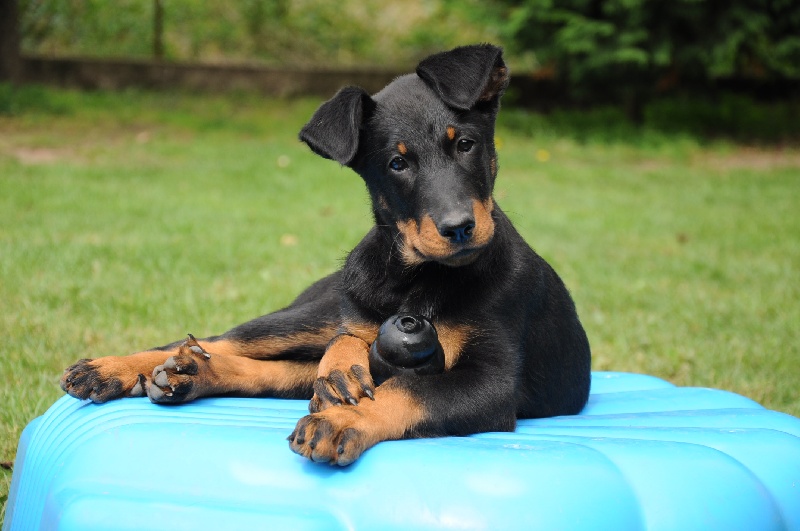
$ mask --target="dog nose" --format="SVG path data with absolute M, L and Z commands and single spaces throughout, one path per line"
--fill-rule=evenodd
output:
M 443 220 L 437 227 L 441 236 L 447 239 L 452 243 L 459 244 L 465 243 L 471 239 L 475 226 L 475 221 L 471 216 L 466 218 Z

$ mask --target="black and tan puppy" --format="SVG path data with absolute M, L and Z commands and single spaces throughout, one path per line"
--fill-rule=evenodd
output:
M 97 402 L 146 394 L 156 403 L 178 403 L 205 396 L 223 394 L 310 398 L 310 414 L 300 420 L 289 439 L 292 451 L 312 459 L 346 466 L 366 449 L 383 440 L 514 430 L 516 419 L 579 413 L 587 401 L 590 381 L 590 349 L 570 295 L 555 271 L 527 245 L 491 196 L 498 168 L 494 142 L 495 119 L 509 78 L 499 47 L 480 45 L 459 48 L 423 59 L 415 73 L 401 77 L 373 96 L 356 87 L 345 88 L 320 107 L 299 135 L 316 153 L 353 169 L 364 179 L 372 200 L 375 225 L 349 255 L 343 269 L 313 284 L 290 306 L 205 340 L 190 339 L 128 356 L 82 360 L 65 370 L 61 386 L 72 396 Z M 445 359 L 444 373 L 421 375 L 405 372 L 375 387 L 368 366 L 368 352 L 381 324 L 391 315 L 404 312 L 424 316 L 435 324 Z

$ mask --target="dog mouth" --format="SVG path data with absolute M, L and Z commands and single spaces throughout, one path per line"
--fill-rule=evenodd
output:
M 431 254 L 427 254 L 417 248 L 408 249 L 404 249 L 404 259 L 407 264 L 419 264 L 427 262 L 435 262 L 450 267 L 460 267 L 468 265 L 472 263 L 478 258 L 486 245 L 481 246 L 474 246 L 462 248 L 448 255 Z
M 477 259 L 484 247 L 479 247 L 465 248 L 457 251 L 451 255 L 446 257 L 438 257 L 430 258 L 430 260 L 437 262 L 450 267 L 459 267 L 471 264 Z

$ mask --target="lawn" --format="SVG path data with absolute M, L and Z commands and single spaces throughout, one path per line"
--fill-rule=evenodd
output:
M 13 461 L 21 429 L 62 395 L 57 382 L 63 368 L 79 358 L 128 353 L 181 338 L 188 332 L 207 336 L 287 304 L 306 284 L 335 269 L 371 224 L 367 197 L 357 175 L 315 156 L 295 136 L 319 102 L 266 100 L 253 95 L 210 96 L 136 92 L 89 94 L 31 88 L 15 94 L 0 86 L 0 334 L 0 461 Z M 557 268 L 572 292 L 592 345 L 594 369 L 646 372 L 680 385 L 719 387 L 748 396 L 771 408 L 800 416 L 800 207 L 800 149 L 789 141 L 768 147 L 701 138 L 684 130 L 611 128 L 611 124 L 597 119 L 583 129 L 509 109 L 497 131 L 501 168 L 495 196 L 533 247 Z M 12 472 L 0 469 L 0 501 L 6 497 Z

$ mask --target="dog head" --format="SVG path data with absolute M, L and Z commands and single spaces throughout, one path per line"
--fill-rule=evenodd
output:
M 321 106 L 301 131 L 300 137 L 315 153 L 350 167 L 362 176 L 369 190 L 377 223 L 399 230 L 403 262 L 411 266 L 432 260 L 453 267 L 471 263 L 492 239 L 494 232 L 492 192 L 497 171 L 497 162 L 494 141 L 494 127 L 500 99 L 509 82 L 508 70 L 503 61 L 501 49 L 489 44 L 463 47 L 428 57 L 419 64 L 415 73 L 399 77 L 372 97 L 359 87 L 346 87 Z

